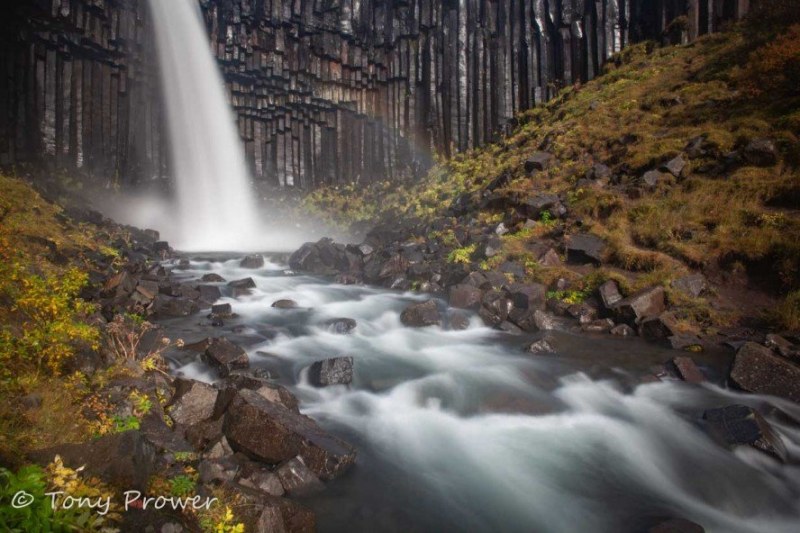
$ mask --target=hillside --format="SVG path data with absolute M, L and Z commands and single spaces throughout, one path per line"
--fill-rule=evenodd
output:
M 759 14 L 729 31 L 705 37 L 690 45 L 659 47 L 648 41 L 618 54 L 597 80 L 565 89 L 552 102 L 520 115 L 514 132 L 502 141 L 438 164 L 423 182 L 320 190 L 309 197 L 305 206 L 343 224 L 405 220 L 417 242 L 433 242 L 444 250 L 448 262 L 466 264 L 466 271 L 503 271 L 521 277 L 518 266 L 523 265 L 525 281 L 549 284 L 553 295 L 573 303 L 587 297 L 606 279 L 616 279 L 625 293 L 657 284 L 663 285 L 684 330 L 714 334 L 723 327 L 742 325 L 794 330 L 800 328 L 800 184 L 800 25 L 791 25 L 791 9 Z M 576 238 L 591 239 L 596 253 L 587 261 L 572 261 L 569 250 Z M 675 290 L 689 279 L 702 280 L 700 291 Z

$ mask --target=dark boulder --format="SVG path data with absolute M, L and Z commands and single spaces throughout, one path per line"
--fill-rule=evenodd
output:
M 665 341 L 678 333 L 678 323 L 677 319 L 672 313 L 667 311 L 657 316 L 643 319 L 639 324 L 639 335 L 643 338 L 650 341 Z
M 282 487 L 288 495 L 298 497 L 307 496 L 324 490 L 325 486 L 315 474 L 306 466 L 301 457 L 296 457 L 282 464 L 275 470 Z
M 289 299 L 281 299 L 272 303 L 271 307 L 279 309 L 295 309 L 299 307 L 296 301 Z
M 357 326 L 357 321 L 351 318 L 335 318 L 323 322 L 323 326 L 329 331 L 336 334 L 350 334 Z
M 508 295 L 514 307 L 520 309 L 544 309 L 547 297 L 546 296 L 547 290 L 545 286 L 537 283 L 525 284 L 516 283 L 508 287 Z
M 742 405 L 730 405 L 721 408 L 711 409 L 704 412 L 703 417 L 712 436 L 729 446 L 749 445 L 782 461 L 786 460 L 787 453 L 784 444 L 765 419 L 756 411 L 750 407 Z
M 635 330 L 630 326 L 626 324 L 618 324 L 609 331 L 613 335 L 623 337 L 631 337 L 636 336 Z
M 601 300 L 606 309 L 610 309 L 617 303 L 623 299 L 616 281 L 612 280 L 608 280 L 599 287 L 598 290 Z
M 731 374 L 731 380 L 742 389 L 754 393 L 772 395 L 791 400 L 795 402 L 800 402 L 800 367 L 774 354 L 770 349 L 753 342 L 747 342 L 739 348 L 735 357 L 734 364 Z
M 241 268 L 250 269 L 258 269 L 263 267 L 265 263 L 264 257 L 260 255 L 248 255 L 241 260 L 240 265 Z
M 245 279 L 236 280 L 229 282 L 228 286 L 234 289 L 246 290 L 256 288 L 255 281 L 251 278 L 243 278 Z
M 232 307 L 230 303 L 221 304 L 213 305 L 211 309 L 211 315 L 215 317 L 222 318 L 230 318 L 234 316 L 232 311 Z
M 171 419 L 177 424 L 184 426 L 192 426 L 212 417 L 219 390 L 211 385 L 197 381 L 179 378 L 174 381 L 175 392 L 165 410 Z
M 222 294 L 219 287 L 210 285 L 201 285 L 196 288 L 199 292 L 199 300 L 203 303 L 207 305 L 212 304 L 221 298 Z
M 541 339 L 536 341 L 529 345 L 526 349 L 527 352 L 537 355 L 553 354 L 557 352 L 556 351 L 552 344 L 550 340 L 546 338 Z
M 210 283 L 215 282 L 223 282 L 227 281 L 221 276 L 215 273 L 209 273 L 202 276 L 201 281 Z
M 499 291 L 488 291 L 483 295 L 481 307 L 478 312 L 481 317 L 487 325 L 493 326 L 497 326 L 508 318 L 509 314 L 513 307 L 513 303 L 506 295 L 506 293 Z
M 245 350 L 223 337 L 211 340 L 203 355 L 203 360 L 217 371 L 223 377 L 227 376 L 234 370 L 241 369 L 245 369 L 249 367 L 249 359 Z
M 105 436 L 79 444 L 65 444 L 33 452 L 30 457 L 35 462 L 41 464 L 50 464 L 56 455 L 60 456 L 66 466 L 75 469 L 84 467 L 87 474 L 98 477 L 112 485 L 127 489 L 145 490 L 148 485 L 151 474 L 155 472 L 156 452 L 154 446 L 147 440 L 141 431 L 133 430 Z
M 525 200 L 522 205 L 524 215 L 532 219 L 539 219 L 542 214 L 546 211 L 550 211 L 554 215 L 556 214 L 551 211 L 557 210 L 553 209 L 560 205 L 560 200 L 558 196 L 553 194 L 538 194 Z
M 423 303 L 413 304 L 407 307 L 400 315 L 400 319 L 403 324 L 410 327 L 423 327 L 437 325 L 441 324 L 442 318 L 435 300 L 428 300 Z
M 477 310 L 480 306 L 483 295 L 483 291 L 475 286 L 467 284 L 459 284 L 451 287 L 449 293 L 449 305 L 456 308 Z
M 314 533 L 317 529 L 315 515 L 312 511 L 289 499 L 276 497 L 240 484 L 230 484 L 226 487 L 233 491 L 235 500 L 238 504 L 236 510 L 237 520 L 241 520 L 247 532 L 292 533 Z
M 638 292 L 613 304 L 611 308 L 618 320 L 626 323 L 630 325 L 637 325 L 646 318 L 658 316 L 666 310 L 665 290 L 660 286 L 655 286 Z
M 773 141 L 768 139 L 761 138 L 750 141 L 744 148 L 743 153 L 745 160 L 751 165 L 763 167 L 771 166 L 776 164 L 778 159 L 778 151 Z
M 269 495 L 274 496 L 283 496 L 286 491 L 278 473 L 262 466 L 255 462 L 247 462 L 243 468 L 238 483 L 244 486 L 252 488 Z M 313 477 L 321 484 L 316 476 Z
M 161 317 L 186 317 L 198 312 L 199 308 L 196 302 L 191 299 L 180 297 L 172 297 L 160 294 L 156 298 L 153 304 L 155 314 Z
M 299 456 L 310 470 L 323 480 L 333 479 L 344 472 L 355 462 L 356 452 L 350 445 L 325 432 L 311 419 L 268 401 L 253 391 L 243 390 L 237 392 L 228 408 L 223 429 L 228 440 L 233 448 L 257 459 L 270 464 L 278 464 Z
M 584 264 L 588 263 L 599 264 L 602 262 L 606 247 L 605 243 L 601 238 L 591 234 L 582 233 L 570 236 L 567 241 L 566 248 L 567 262 L 573 264 Z
M 316 362 L 309 367 L 309 380 L 315 386 L 322 387 L 339 384 L 348 384 L 352 382 L 353 376 L 353 357 L 338 357 Z
M 672 363 L 677 371 L 682 380 L 688 383 L 698 384 L 704 382 L 705 378 L 701 370 L 698 368 L 693 359 L 692 358 L 684 356 L 672 358 Z
M 299 403 L 296 397 L 286 388 L 266 378 L 262 377 L 251 370 L 245 371 L 237 371 L 228 376 L 222 385 L 225 389 L 224 394 L 228 395 L 219 402 L 225 406 L 232 397 L 231 395 L 232 391 L 244 389 L 252 390 L 267 400 L 283 406 L 292 411 L 299 412 L 298 407 Z
M 776 334 L 771 333 L 766 336 L 765 345 L 766 346 L 782 356 L 787 358 L 796 360 L 800 358 L 800 350 L 785 338 Z
M 451 330 L 459 331 L 468 329 L 470 322 L 469 317 L 463 312 L 457 311 L 453 311 L 449 313 L 449 318 L 448 323 Z

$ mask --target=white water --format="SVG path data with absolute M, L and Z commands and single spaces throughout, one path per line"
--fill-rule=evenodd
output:
M 267 240 L 261 231 L 243 151 L 232 113 L 225 96 L 223 79 L 210 49 L 210 45 L 197 0 L 150 0 L 157 42 L 174 175 L 177 188 L 177 206 L 163 206 L 172 210 L 173 221 L 159 225 L 174 247 L 185 250 L 254 250 L 263 247 Z
M 250 295 L 225 299 L 242 318 L 229 321 L 222 330 L 198 325 L 197 317 L 173 325 L 190 342 L 209 335 L 226 335 L 248 345 L 251 364 L 277 372 L 301 399 L 303 411 L 359 447 L 358 466 L 311 502 L 318 513 L 320 531 L 402 531 L 639 532 L 643 517 L 682 516 L 702 524 L 708 532 L 795 532 L 800 519 L 800 430 L 771 414 L 770 406 L 781 409 L 788 417 L 800 420 L 800 408 L 791 402 L 728 391 L 711 385 L 700 387 L 670 382 L 629 387 L 625 378 L 589 377 L 599 367 L 624 367 L 635 376 L 645 373 L 650 365 L 675 355 L 636 341 L 589 340 L 567 336 L 556 357 L 525 356 L 511 337 L 503 337 L 474 321 L 467 331 L 447 331 L 437 327 L 416 329 L 401 326 L 398 311 L 418 296 L 368 288 L 336 285 L 304 276 L 283 275 L 281 266 L 271 263 L 257 271 L 239 269 L 236 260 L 221 262 L 194 262 L 186 275 L 199 276 L 213 270 L 229 280 L 252 276 L 258 286 Z M 793 464 L 782 465 L 748 447 L 730 451 L 713 442 L 695 421 L 705 409 L 738 403 L 750 405 L 766 415 L 781 434 Z M 344 353 L 356 359 L 353 386 L 316 389 L 307 384 L 303 369 L 316 360 Z M 321 326 L 325 319 L 350 316 L 359 323 L 350 335 L 335 335 Z M 213 379 L 203 364 L 194 360 L 178 370 L 195 378 Z M 302 309 L 280 310 L 269 307 L 273 300 L 294 298 Z M 238 323 L 250 326 L 238 339 L 229 329 Z M 281 333 L 268 341 L 263 335 L 272 327 Z

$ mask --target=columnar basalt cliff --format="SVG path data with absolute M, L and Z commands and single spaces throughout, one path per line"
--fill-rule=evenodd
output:
M 515 114 L 551 97 L 560 87 L 594 77 L 606 59 L 630 42 L 645 39 L 690 40 L 746 13 L 749 1 L 745 0 L 199 0 L 211 35 L 211 47 L 223 70 L 249 162 L 257 181 L 308 188 L 326 183 L 389 178 L 422 171 L 434 151 L 447 155 L 482 144 L 502 133 Z M 130 184 L 170 175 L 151 26 L 144 0 L 36 0 L 5 8 L 0 56 L 0 165 L 29 162 L 81 169 L 100 178 Z

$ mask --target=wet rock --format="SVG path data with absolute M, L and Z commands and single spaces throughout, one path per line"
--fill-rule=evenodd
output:
M 616 281 L 612 280 L 608 280 L 599 287 L 598 290 L 601 300 L 606 309 L 610 309 L 617 303 L 623 299 Z
M 246 371 L 237 371 L 229 376 L 223 383 L 223 386 L 230 388 L 234 391 L 244 389 L 252 390 L 267 400 L 281 405 L 293 411 L 298 412 L 298 400 L 289 390 L 282 386 L 269 380 L 267 376 L 262 378 L 260 374 L 254 375 L 251 369 Z M 233 391 L 226 389 L 225 394 L 231 394 Z M 227 398 L 222 401 L 226 405 L 229 399 Z
M 205 285 L 201 285 L 196 288 L 199 292 L 199 300 L 203 303 L 207 304 L 212 304 L 221 298 L 222 294 L 218 286 Z
M 470 322 L 469 317 L 465 313 L 457 311 L 452 311 L 449 315 L 449 329 L 459 331 L 468 329 Z
M 230 458 L 225 457 L 214 459 L 206 459 L 201 461 L 198 465 L 197 470 L 200 482 L 204 484 L 225 483 L 232 482 L 236 477 L 239 467 L 237 463 Z
M 615 325 L 612 319 L 598 319 L 584 324 L 580 327 L 584 332 L 591 333 L 605 333 L 609 332 L 613 329 Z
M 210 365 L 223 377 L 228 376 L 233 370 L 240 369 L 245 369 L 249 367 L 249 359 L 245 350 L 223 337 L 212 340 L 203 355 L 203 360 Z
M 672 349 L 693 352 L 699 352 L 703 350 L 702 341 L 700 338 L 692 334 L 679 333 L 675 335 L 668 337 L 668 341 Z
M 796 359 L 800 356 L 800 352 L 796 346 L 795 346 L 782 336 L 771 333 L 766 336 L 765 346 L 771 349 L 785 358 Z
M 697 273 L 682 277 L 673 281 L 671 285 L 674 289 L 678 290 L 691 297 L 698 297 L 707 289 L 707 282 L 705 278 L 702 274 Z
M 288 299 L 281 299 L 272 303 L 271 307 L 279 309 L 295 309 L 299 307 L 296 301 Z
M 771 166 L 776 164 L 778 159 L 778 151 L 772 140 L 761 138 L 750 141 L 744 148 L 743 153 L 745 160 L 751 165 L 763 167 Z
M 715 438 L 730 446 L 749 445 L 774 457 L 781 461 L 786 461 L 787 454 L 784 444 L 766 420 L 756 411 L 748 406 L 740 405 L 731 405 L 705 411 L 702 417 L 707 421 L 709 431 Z
M 514 307 L 520 309 L 544 309 L 547 297 L 546 296 L 547 290 L 544 285 L 536 283 L 530 284 L 513 284 L 508 289 L 509 297 Z
M 228 283 L 228 286 L 234 289 L 238 289 L 245 290 L 256 288 L 255 281 L 251 278 L 245 278 L 243 279 L 235 280 Z
M 244 390 L 237 392 L 226 413 L 224 427 L 224 433 L 233 448 L 267 463 L 278 464 L 298 456 L 302 458 L 307 467 L 321 479 L 329 480 L 343 473 L 355 462 L 356 452 L 350 445 L 323 431 L 312 419 L 293 412 L 280 405 L 268 401 L 252 391 Z
M 573 264 L 583 264 L 590 263 L 599 264 L 602 262 L 606 246 L 603 240 L 595 235 L 583 233 L 574 235 L 568 238 L 566 246 L 567 258 L 567 262 Z
M 555 158 L 552 154 L 542 151 L 537 151 L 527 158 L 524 164 L 525 172 L 530 173 L 537 171 L 543 171 L 549 168 L 553 163 Z
M 701 371 L 690 357 L 680 356 L 672 359 L 672 363 L 675 367 L 682 380 L 688 383 L 698 384 L 704 382 L 705 378 Z
M 241 268 L 250 269 L 258 269 L 263 267 L 265 263 L 264 257 L 260 255 L 248 255 L 241 260 L 240 265 Z
M 550 315 L 540 310 L 536 310 L 534 313 L 534 322 L 538 331 L 549 331 L 558 329 L 562 326 L 562 322 Z
M 475 286 L 467 284 L 459 284 L 451 287 L 449 293 L 449 305 L 456 308 L 477 310 L 480 307 L 483 296 L 483 291 Z
M 336 334 L 350 334 L 357 326 L 356 320 L 349 318 L 335 318 L 324 322 L 323 326 L 329 331 Z
M 497 325 L 497 329 L 511 335 L 521 335 L 523 332 L 521 328 L 512 323 L 508 321 L 504 321 Z
M 547 338 L 543 338 L 534 342 L 527 347 L 526 351 L 536 355 L 554 354 L 556 351 L 552 344 Z
M 314 386 L 321 387 L 340 384 L 351 384 L 353 376 L 353 357 L 338 357 L 316 362 L 311 365 L 309 372 L 309 380 Z
M 705 529 L 701 526 L 688 520 L 681 518 L 672 518 L 656 525 L 648 529 L 646 533 L 704 533 Z
M 410 305 L 401 313 L 400 318 L 401 322 L 406 326 L 411 327 L 423 327 L 437 325 L 441 325 L 441 316 L 436 301 L 432 300 L 427 300 L 426 302 Z
M 479 315 L 487 325 L 493 326 L 497 326 L 508 318 L 509 314 L 513 307 L 512 301 L 508 298 L 504 292 L 498 291 L 488 291 L 483 295 L 481 308 L 478 310 Z
M 636 332 L 633 328 L 626 324 L 619 324 L 612 328 L 609 332 L 613 335 L 623 337 L 631 337 L 636 336 Z
M 739 349 L 735 357 L 734 364 L 731 374 L 731 380 L 742 389 L 754 393 L 772 395 L 788 399 L 800 403 L 800 367 L 774 354 L 770 349 L 753 342 L 746 342 Z
M 280 483 L 285 491 L 291 496 L 301 497 L 310 495 L 324 490 L 324 485 L 316 475 L 306 466 L 301 457 L 296 457 L 282 464 L 276 471 Z
M 211 315 L 215 317 L 224 318 L 230 318 L 234 316 L 232 311 L 232 307 L 230 303 L 221 304 L 213 305 L 211 309 Z
M 665 172 L 668 172 L 677 178 L 681 177 L 686 166 L 686 162 L 683 157 L 683 156 L 679 155 L 672 159 L 663 165 L 660 169 Z
M 655 286 L 638 292 L 613 304 L 611 308 L 618 320 L 632 325 L 636 325 L 646 318 L 660 315 L 666 310 L 665 292 L 662 286 Z
M 127 489 L 144 490 L 147 486 L 151 475 L 154 471 L 156 458 L 155 448 L 145 437 L 141 431 L 133 430 L 105 436 L 79 444 L 65 444 L 33 452 L 29 457 L 36 463 L 45 465 L 51 463 L 56 454 L 60 456 L 66 466 L 75 469 L 85 466 L 85 472 L 91 476 L 96 476 L 113 485 Z
M 283 496 L 286 492 L 278 473 L 265 468 L 258 463 L 252 462 L 246 462 L 242 469 L 238 482 L 242 485 L 272 496 Z M 321 486 L 321 482 L 314 476 L 314 477 Z
M 186 428 L 184 432 L 187 441 L 191 443 L 195 450 L 205 451 L 213 445 L 220 442 L 223 437 L 222 432 L 222 426 L 224 421 L 221 415 L 224 411 L 224 404 L 217 413 L 217 405 L 213 412 L 214 418 L 210 418 Z M 222 393 L 218 398 L 218 403 L 222 397 Z
M 221 276 L 215 273 L 210 273 L 203 275 L 201 279 L 202 282 L 223 282 L 227 281 Z
M 198 312 L 199 308 L 196 302 L 188 298 L 178 297 L 170 297 L 159 293 L 154 302 L 154 310 L 157 315 L 161 317 L 184 317 L 189 316 Z
M 643 338 L 650 341 L 665 341 L 669 338 L 676 335 L 678 323 L 677 318 L 670 312 L 663 312 L 659 316 L 642 319 L 639 325 L 639 335 Z
M 179 378 L 174 381 L 175 392 L 166 408 L 166 412 L 176 424 L 184 426 L 192 426 L 212 417 L 214 413 L 214 408 L 219 391 L 211 385 L 197 381 Z

